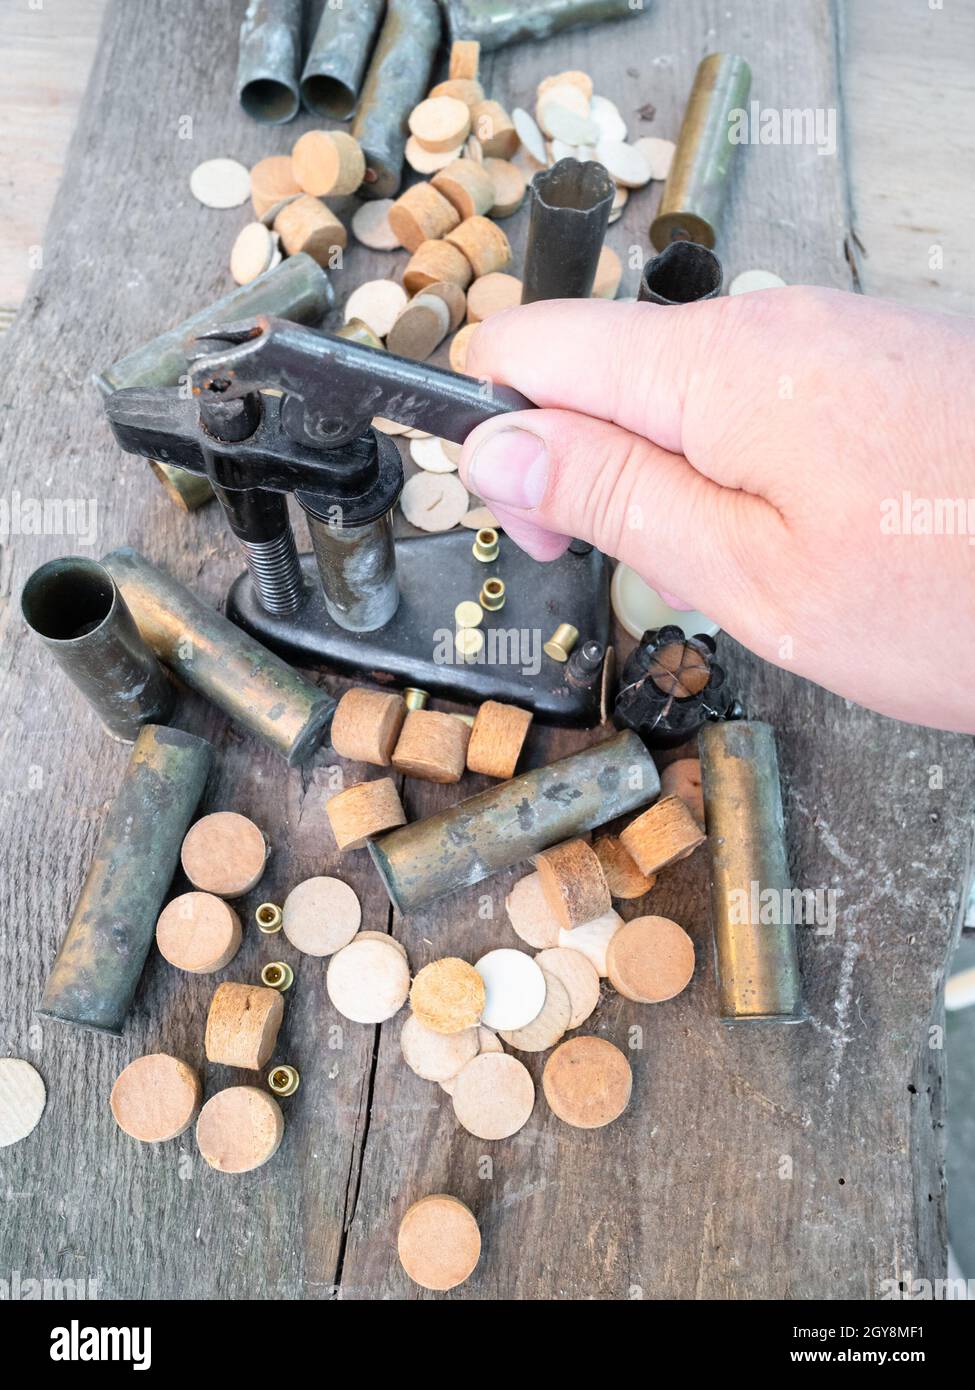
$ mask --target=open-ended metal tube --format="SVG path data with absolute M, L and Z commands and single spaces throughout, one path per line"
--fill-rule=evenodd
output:
M 738 55 L 719 53 L 706 56 L 697 69 L 661 202 L 650 229 L 650 241 L 659 251 L 675 240 L 688 240 L 709 248 L 715 243 L 736 145 L 732 138 L 732 112 L 745 108 L 750 88 L 751 74 L 748 64 Z
M 721 262 L 712 250 L 689 241 L 676 241 L 669 244 L 660 254 L 647 260 L 643 269 L 638 296 L 639 301 L 669 306 L 714 298 L 720 293 L 723 275 Z
M 376 520 L 363 525 L 342 527 L 312 513 L 304 507 L 322 586 L 326 608 L 335 622 L 348 631 L 368 633 L 384 626 L 396 612 L 400 595 L 396 571 L 396 562 L 391 511 Z
M 532 3 L 517 3 L 513 0 L 443 0 L 451 40 L 477 40 L 486 53 L 523 40 L 543 40 L 567 29 L 613 19 L 631 17 L 643 9 L 642 4 L 634 4 L 632 0 L 536 0 Z
M 112 574 L 142 634 L 156 654 L 184 683 L 225 712 L 231 719 L 293 764 L 305 762 L 323 742 L 336 706 L 332 696 L 309 681 L 214 609 L 209 608 L 172 576 L 154 566 L 136 551 L 126 546 L 105 557 L 104 564 Z
M 412 912 L 443 895 L 474 884 L 545 849 L 649 803 L 659 795 L 660 785 L 654 761 L 636 734 L 626 730 L 612 738 L 504 782 L 424 820 L 396 829 L 370 842 L 368 847 L 393 903 L 401 912 Z
M 522 303 L 561 298 L 588 298 L 591 294 L 615 193 L 615 184 L 604 167 L 597 162 L 565 158 L 532 179 L 529 192 L 530 214 L 523 278 Z
M 326 0 L 318 27 L 305 63 L 301 80 L 301 94 L 306 108 L 319 115 L 344 121 L 352 115 L 370 52 L 384 12 L 385 0 L 354 0 L 350 3 L 336 6 Z
M 801 990 L 779 774 L 773 729 L 765 723 L 746 721 L 706 724 L 699 736 L 704 803 L 711 858 L 711 902 L 721 1018 L 726 1021 L 796 1021 L 802 1017 Z
M 352 133 L 362 147 L 367 164 L 365 180 L 359 191 L 360 196 L 383 198 L 394 196 L 399 189 L 410 113 L 426 94 L 441 32 L 441 12 L 436 0 L 388 0 L 385 18 L 362 89 Z
M 244 111 L 257 121 L 270 124 L 286 123 L 296 116 L 300 107 L 299 73 L 301 52 L 302 0 L 250 0 L 240 28 L 237 82 L 238 99 Z
M 109 734 L 124 741 L 134 742 L 144 725 L 167 723 L 175 704 L 176 691 L 140 633 L 109 571 L 90 558 L 64 557 L 47 562 L 30 575 L 21 594 L 21 610 L 27 624 L 95 710 Z
M 205 786 L 214 749 L 207 741 L 176 729 L 148 725 L 139 732 L 121 787 L 104 821 L 98 843 L 69 926 L 45 986 L 38 1012 L 45 1016 L 100 1031 L 119 1033 L 133 998 L 154 934 L 156 923 L 179 860 L 181 845 Z

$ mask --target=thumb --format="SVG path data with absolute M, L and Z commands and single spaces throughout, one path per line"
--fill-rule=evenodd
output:
M 536 410 L 497 417 L 478 427 L 466 440 L 459 471 L 468 488 L 490 505 L 502 526 L 521 547 L 538 560 L 551 560 L 561 554 L 574 536 L 627 563 L 652 584 L 718 617 L 727 602 L 729 586 L 741 581 L 739 539 L 755 544 L 757 527 L 779 521 L 767 502 L 750 494 L 727 489 L 698 472 L 684 458 L 614 424 L 564 410 Z

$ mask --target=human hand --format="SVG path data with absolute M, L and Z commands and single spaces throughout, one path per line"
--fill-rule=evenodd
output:
M 466 362 L 469 374 L 519 389 L 541 409 L 496 417 L 473 431 L 459 467 L 466 485 L 489 505 L 512 538 L 539 561 L 555 559 L 575 535 L 625 562 L 671 600 L 698 608 L 760 656 L 895 718 L 975 733 L 975 323 L 966 319 L 924 313 L 842 292 L 794 287 L 675 307 L 583 301 L 542 302 L 493 315 L 472 337 Z

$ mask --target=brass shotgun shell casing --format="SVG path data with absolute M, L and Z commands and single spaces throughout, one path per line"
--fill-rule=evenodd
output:
M 699 736 L 704 804 L 711 859 L 711 906 L 718 978 L 720 1017 L 725 1021 L 748 1020 L 798 1021 L 802 1012 L 795 928 L 791 912 L 778 911 L 778 924 L 760 921 L 763 896 L 770 889 L 784 909 L 794 901 L 789 870 L 775 741 L 771 726 L 760 722 L 734 721 L 705 724 Z

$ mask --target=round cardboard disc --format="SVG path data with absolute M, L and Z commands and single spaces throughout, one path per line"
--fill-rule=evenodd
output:
M 424 471 L 413 475 L 408 479 L 401 494 L 400 505 L 407 520 L 419 529 L 430 532 L 439 532 L 452 529 L 467 512 L 470 504 L 470 496 L 460 479 L 453 474 L 435 474 Z
M 212 973 L 222 968 L 232 960 L 241 944 L 242 931 L 239 917 L 226 901 L 212 894 L 196 891 L 180 895 L 167 904 L 157 922 L 156 941 L 159 951 L 170 964 L 192 973 Z
M 613 910 L 590 922 L 569 930 L 564 929 L 560 930 L 558 945 L 580 952 L 589 959 L 601 977 L 605 977 L 607 973 L 607 948 L 613 936 L 623 924 L 623 919 Z
M 280 1145 L 285 1130 L 282 1110 L 273 1096 L 253 1086 L 235 1086 L 218 1092 L 205 1103 L 197 1121 L 196 1136 L 201 1154 L 208 1165 L 219 1171 L 231 1173 L 247 1172 L 260 1167 L 272 1157 Z
M 527 1123 L 534 1107 L 535 1089 L 530 1073 L 519 1059 L 503 1053 L 485 1053 L 477 1056 L 460 1071 L 453 1082 L 453 1105 L 457 1120 L 468 1132 L 481 1139 L 496 1140 L 510 1137 Z
M 482 1016 L 485 1025 L 498 1031 L 521 1029 L 537 1017 L 545 1001 L 546 988 L 544 975 L 531 956 L 521 950 L 502 948 L 488 953 L 477 962 L 475 967 L 485 984 L 485 1000 Z
M 569 1021 L 566 1025 L 566 1031 L 577 1028 L 588 1019 L 598 1004 L 600 996 L 599 974 L 590 959 L 580 952 L 567 947 L 560 946 L 541 951 L 534 959 L 547 976 L 555 976 L 561 981 L 567 992 L 571 1005 Z
M 694 944 L 689 935 L 675 921 L 659 916 L 646 916 L 628 921 L 613 935 L 607 950 L 607 973 L 613 986 L 625 997 L 639 1003 L 658 1003 L 673 998 L 684 990 L 692 978 L 695 964 Z
M 516 934 L 527 944 L 539 950 L 557 946 L 559 941 L 559 924 L 548 905 L 539 873 L 535 871 L 517 882 L 506 899 L 505 905 L 508 917 Z
M 545 1000 L 541 1010 L 534 1020 L 521 1029 L 504 1031 L 500 1034 L 504 1041 L 517 1050 L 528 1052 L 542 1052 L 554 1047 L 561 1039 L 568 1028 L 572 1014 L 572 1004 L 567 990 L 559 977 L 543 969 L 546 986 Z
M 503 1053 L 504 1049 L 498 1036 L 491 1030 L 479 1024 L 477 1031 L 478 1035 L 478 1055 L 485 1053 Z M 456 1075 L 439 1083 L 442 1090 L 452 1096 Z
M 407 1000 L 410 987 L 409 965 L 403 952 L 397 943 L 372 940 L 360 941 L 355 940 L 331 957 L 326 977 L 326 987 L 331 1001 L 340 1014 L 354 1022 L 369 1024 L 382 1023 L 394 1016 Z
M 193 195 L 203 205 L 217 209 L 225 209 L 242 205 L 250 197 L 250 173 L 243 165 L 233 159 L 217 158 L 200 163 L 190 174 L 190 188 Z
M 27 1137 L 38 1124 L 46 1105 L 46 1089 L 43 1079 L 34 1067 L 25 1060 L 13 1057 L 0 1058 L 0 1148 L 12 1145 Z
M 426 1027 L 414 1013 L 405 1020 L 400 1037 L 401 1049 L 405 1063 L 417 1076 L 430 1081 L 450 1081 L 470 1061 L 479 1054 L 478 1028 L 473 1027 L 449 1034 L 436 1032 Z
M 291 890 L 283 904 L 283 932 L 293 946 L 306 954 L 321 957 L 331 955 L 348 945 L 357 934 L 361 921 L 361 908 L 358 897 L 349 885 L 335 877 L 319 876 L 304 881 Z

